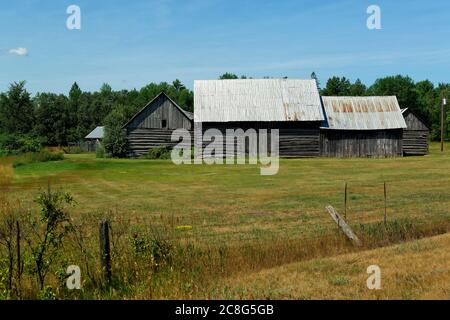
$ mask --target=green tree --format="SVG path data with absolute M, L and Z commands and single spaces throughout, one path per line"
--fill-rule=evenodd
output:
M 230 73 L 226 72 L 228 73 L 225 73 L 220 76 L 219 75 L 219 80 L 226 80 L 235 79 L 239 79 L 239 78 L 236 74 Z
M 418 98 L 414 82 L 411 78 L 398 75 L 383 78 L 376 80 L 374 84 L 369 88 L 368 93 L 375 96 L 396 96 L 401 107 L 403 108 L 407 107 L 413 110 L 418 111 L 419 107 Z
M 431 122 L 433 114 L 436 108 L 436 103 L 438 99 L 438 93 L 434 86 L 434 84 L 428 80 L 420 81 L 420 82 L 416 83 L 415 88 L 416 93 L 417 91 L 417 100 L 418 102 L 417 109 L 422 117 L 429 123 Z
M 123 126 L 128 119 L 126 109 L 123 105 L 115 105 L 113 109 L 109 115 L 105 119 L 105 130 L 104 134 L 103 145 L 108 154 L 113 157 L 125 157 L 127 153 L 127 142 L 125 130 L 124 131 Z
M 336 76 L 331 78 L 327 81 L 326 87 L 322 90 L 321 94 L 324 96 L 347 96 L 351 95 L 351 83 L 348 79 L 344 77 L 341 78 Z
M 315 80 L 317 85 L 317 87 L 319 91 L 321 90 L 320 87 L 320 82 L 316 73 L 314 72 L 312 72 L 310 78 L 311 76 L 311 79 Z
M 57 146 L 67 145 L 68 141 L 68 130 L 71 125 L 69 118 L 67 117 L 68 111 L 68 98 L 63 95 L 58 95 L 51 93 L 40 93 L 42 94 L 37 94 L 33 101 L 35 105 L 35 114 L 36 124 L 33 131 L 37 136 L 44 137 L 47 145 L 59 145 Z
M 367 87 L 364 85 L 360 79 L 357 79 L 354 84 L 351 85 L 350 90 L 350 95 L 353 96 L 365 96 L 367 91 Z
M 0 95 L 0 128 L 3 133 L 20 134 L 26 134 L 30 132 L 33 127 L 34 122 L 33 105 L 29 94 L 25 88 L 26 81 L 19 82 L 15 82 L 10 85 L 8 91 Z

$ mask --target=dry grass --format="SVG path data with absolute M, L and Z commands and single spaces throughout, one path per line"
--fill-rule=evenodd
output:
M 450 233 L 425 239 L 404 243 L 399 245 L 323 259 L 319 259 L 286 265 L 251 274 L 247 274 L 229 278 L 216 285 L 221 288 L 211 297 L 221 299 L 369 299 L 450 299 Z M 377 265 L 381 268 L 382 290 L 369 290 L 366 285 L 367 276 L 366 270 L 369 265 Z

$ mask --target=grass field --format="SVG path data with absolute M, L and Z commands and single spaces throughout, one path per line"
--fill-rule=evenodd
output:
M 274 176 L 261 176 L 257 166 L 219 166 L 193 165 L 175 166 L 169 161 L 123 160 L 98 160 L 92 155 L 67 155 L 67 160 L 60 162 L 39 163 L 17 168 L 14 172 L 11 188 L 12 196 L 30 205 L 38 189 L 45 189 L 48 181 L 56 188 L 61 188 L 72 193 L 78 203 L 76 213 L 82 216 L 116 209 L 125 217 L 143 222 L 156 221 L 162 216 L 173 217 L 177 224 L 193 226 L 192 232 L 201 238 L 235 241 L 280 237 L 301 237 L 319 233 L 329 227 L 334 227 L 324 208 L 330 203 L 342 213 L 344 184 L 348 182 L 349 197 L 347 213 L 350 223 L 364 223 L 382 220 L 384 212 L 383 181 L 388 185 L 388 215 L 390 219 L 406 217 L 428 220 L 450 218 L 450 155 L 448 151 L 442 156 L 437 150 L 437 145 L 433 145 L 431 155 L 424 157 L 389 159 L 323 159 L 281 160 L 279 174 Z
M 227 279 L 220 284 L 221 290 L 213 297 L 219 299 L 397 299 L 450 299 L 450 234 L 443 235 L 409 242 L 394 246 L 337 256 L 330 258 L 318 259 L 290 264 L 253 273 Z M 372 265 L 379 265 L 381 272 L 381 290 L 368 290 L 366 283 L 368 277 L 367 268 Z
M 90 227 L 91 247 L 98 248 L 97 239 L 98 222 L 102 216 L 113 217 L 113 230 L 120 233 L 140 232 L 151 226 L 163 226 L 171 230 L 171 235 L 185 244 L 190 243 L 207 249 L 196 255 L 198 261 L 186 263 L 186 268 L 196 270 L 191 278 L 178 275 L 157 289 L 134 284 L 121 292 L 107 295 L 97 293 L 84 296 L 90 298 L 180 298 L 205 297 L 202 293 L 207 286 L 210 298 L 216 291 L 204 276 L 235 282 L 234 288 L 245 284 L 247 274 L 257 280 L 263 270 L 282 274 L 286 264 L 349 252 L 356 250 L 337 234 L 336 227 L 324 207 L 331 204 L 342 214 L 344 205 L 344 182 L 348 183 L 348 198 L 347 215 L 349 223 L 365 240 L 364 226 L 383 221 L 384 210 L 383 183 L 387 182 L 388 194 L 387 210 L 389 222 L 410 221 L 425 227 L 410 237 L 422 237 L 444 232 L 450 223 L 450 145 L 446 146 L 447 151 L 441 155 L 436 144 L 432 144 L 429 156 L 389 159 L 303 159 L 281 160 L 279 174 L 272 176 L 261 176 L 259 166 L 195 165 L 177 166 L 168 161 L 97 159 L 91 154 L 67 155 L 63 161 L 30 164 L 11 169 L 11 159 L 0 159 L 0 192 L 14 202 L 19 202 L 22 208 L 36 208 L 34 200 L 40 190 L 45 190 L 49 182 L 53 189 L 61 189 L 72 194 L 77 203 L 75 207 L 70 209 L 72 217 Z M 302 294 L 297 289 L 284 294 L 277 291 L 273 296 L 262 290 L 256 297 L 352 298 L 369 297 L 348 290 L 339 295 L 313 294 L 311 290 Z M 388 244 L 369 237 L 364 247 L 354 255 L 365 259 L 361 250 Z M 120 263 L 133 263 L 121 257 L 116 259 L 115 268 L 129 274 Z M 320 283 L 325 293 L 328 289 L 324 276 Z M 353 260 L 344 256 L 342 261 L 351 265 Z M 227 262 L 212 262 L 225 256 Z M 395 290 L 392 296 L 404 297 Z M 177 287 L 168 293 L 167 286 Z M 392 242 L 406 241 L 400 237 Z M 122 250 L 128 244 L 123 240 Z M 415 298 L 421 295 L 405 296 Z

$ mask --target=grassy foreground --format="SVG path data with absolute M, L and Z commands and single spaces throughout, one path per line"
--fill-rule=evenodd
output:
M 168 161 L 97 159 L 92 154 L 68 155 L 64 161 L 26 164 L 12 169 L 12 159 L 0 158 L 0 204 L 10 212 L 37 214 L 36 197 L 50 183 L 53 189 L 70 192 L 77 204 L 67 209 L 78 232 L 64 238 L 64 247 L 57 255 L 46 282 L 50 287 L 48 296 L 63 299 L 99 299 L 230 298 L 423 298 L 429 294 L 443 299 L 448 292 L 440 290 L 436 296 L 432 280 L 410 280 L 409 275 L 420 277 L 408 264 L 418 256 L 402 255 L 394 249 L 379 263 L 393 264 L 384 271 L 412 272 L 397 278 L 398 284 L 391 289 L 367 293 L 361 279 L 367 277 L 365 270 L 372 249 L 445 233 L 450 229 L 450 145 L 446 146 L 446 153 L 440 154 L 437 144 L 432 144 L 430 156 L 390 159 L 303 159 L 281 160 L 279 174 L 272 176 L 261 176 L 259 166 L 195 165 L 176 166 Z M 113 285 L 107 289 L 102 285 L 98 248 L 98 222 L 105 217 L 112 221 Z M 357 250 L 340 234 L 324 208 L 331 203 L 342 214 L 345 181 L 348 185 L 347 217 L 350 224 L 365 244 Z M 64 271 L 69 264 L 81 265 L 84 289 L 70 292 L 65 288 Z M 27 280 L 22 282 L 22 298 L 36 298 L 39 293 L 30 270 Z M 382 223 L 384 212 L 383 182 L 388 186 L 388 227 Z M 448 255 L 439 255 L 426 258 L 435 264 L 432 270 L 441 270 L 442 262 Z M 308 282 L 298 282 L 296 276 L 318 282 L 308 288 Z M 449 284 L 447 270 L 442 273 L 444 284 Z M 348 256 L 337 257 L 335 263 L 329 257 L 354 252 Z M 444 248 L 449 243 L 440 241 L 437 247 Z M 417 255 L 426 257 L 426 251 L 417 250 Z M 278 279 L 280 286 L 266 279 Z
M 290 264 L 228 279 L 220 284 L 225 288 L 215 298 L 250 299 L 441 299 L 450 300 L 450 233 L 440 236 L 404 243 L 399 245 L 333 257 Z M 381 290 L 368 290 L 366 283 L 368 277 L 367 268 L 372 265 L 379 265 L 381 272 Z

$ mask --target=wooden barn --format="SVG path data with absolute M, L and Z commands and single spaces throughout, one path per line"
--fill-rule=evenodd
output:
M 275 79 L 240 79 L 236 80 L 203 80 L 194 82 L 194 95 L 195 115 L 194 119 L 197 127 L 201 127 L 203 133 L 209 129 L 218 129 L 225 137 L 226 129 L 256 129 L 279 129 L 279 151 L 281 157 L 312 157 L 320 155 L 319 136 L 321 123 L 325 119 L 321 105 L 320 97 L 315 80 Z M 226 149 L 226 141 L 222 148 Z M 247 141 L 246 152 L 249 147 Z
M 425 122 L 418 116 L 408 108 L 402 109 L 402 111 L 407 126 L 403 133 L 403 154 L 406 156 L 417 156 L 424 155 L 428 154 L 429 148 L 429 137 L 430 129 Z
M 193 131 L 193 114 L 184 110 L 164 93 L 161 93 L 151 101 L 140 111 L 130 119 L 124 127 L 125 128 L 128 142 L 129 156 L 136 157 L 147 153 L 149 149 L 158 146 L 167 146 L 172 147 L 178 142 L 171 142 L 171 138 L 172 132 L 176 129 L 182 128 Z
M 396 97 L 391 96 L 389 97 L 322 97 L 323 105 L 326 116 L 326 122 L 321 129 L 321 136 L 320 140 L 321 148 L 321 155 L 327 157 L 394 157 L 403 155 L 403 129 L 407 128 Z

